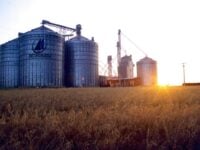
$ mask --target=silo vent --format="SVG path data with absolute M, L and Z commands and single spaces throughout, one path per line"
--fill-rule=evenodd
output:
M 80 36 L 81 34 L 81 29 L 82 29 L 80 24 L 79 24 L 77 25 L 76 26 L 76 32 L 77 36 Z

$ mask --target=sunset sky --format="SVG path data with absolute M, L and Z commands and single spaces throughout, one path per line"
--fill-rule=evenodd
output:
M 37 27 L 40 26 L 41 20 L 45 19 L 53 22 L 71 27 L 75 27 L 76 24 L 81 24 L 83 29 L 82 32 L 83 36 L 90 38 L 94 36 L 95 40 L 99 45 L 99 60 L 101 74 L 106 74 L 107 55 L 111 55 L 116 59 L 117 52 L 116 48 L 117 34 L 117 30 L 121 29 L 123 33 L 133 41 L 152 58 L 158 62 L 158 80 L 160 84 L 170 84 L 168 85 L 180 84 L 183 82 L 182 63 L 185 63 L 186 75 L 186 82 L 200 82 L 200 14 L 200 2 L 197 0 L 97 0 L 28 0 L 0 0 L 0 44 L 17 37 L 18 32 L 25 32 Z M 136 47 L 129 42 L 126 38 L 122 37 L 122 44 L 123 50 L 122 54 L 131 54 L 134 62 L 135 63 L 144 56 Z M 115 65 L 114 67 L 114 73 L 116 72 Z

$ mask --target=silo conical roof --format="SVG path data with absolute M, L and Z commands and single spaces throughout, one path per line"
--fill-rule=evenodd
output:
M 145 58 L 140 59 L 137 63 L 138 64 L 149 64 L 156 63 L 156 61 L 151 58 L 147 56 L 143 57 Z
M 29 35 L 32 34 L 30 35 L 36 34 L 40 34 L 42 33 L 47 34 L 51 34 L 59 36 L 58 35 L 60 36 L 60 34 L 44 26 L 39 26 L 41 27 L 36 28 L 21 34 L 21 36 L 25 35 Z
M 84 41 L 82 42 L 87 41 L 91 41 L 89 39 L 83 36 L 80 36 L 78 35 L 73 38 L 68 41 L 71 42 L 77 42 Z

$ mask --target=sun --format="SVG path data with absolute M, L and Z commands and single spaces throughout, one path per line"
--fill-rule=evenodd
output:
M 157 82 L 159 86 L 169 86 L 178 85 L 182 85 L 182 71 L 180 67 L 178 71 L 178 69 L 177 70 L 172 68 L 168 69 L 168 66 L 163 65 L 161 66 L 163 67 L 159 66 L 158 71 L 158 82 Z M 178 67 L 178 66 L 176 67 L 177 69 Z

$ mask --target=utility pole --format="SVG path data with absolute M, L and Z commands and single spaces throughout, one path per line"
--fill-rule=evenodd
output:
M 185 63 L 182 63 L 183 71 L 183 86 L 185 83 Z

